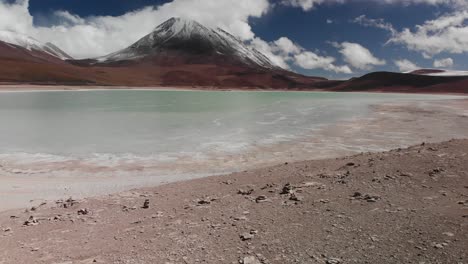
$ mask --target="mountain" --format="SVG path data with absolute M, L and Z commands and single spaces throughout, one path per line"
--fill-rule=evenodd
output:
M 171 18 L 157 27 L 154 31 L 144 37 L 129 47 L 119 51 L 97 59 L 98 63 L 107 63 L 136 60 L 148 57 L 159 58 L 161 63 L 169 63 L 169 59 L 175 60 L 184 63 L 196 63 L 205 62 L 210 58 L 213 62 L 222 63 L 224 58 L 228 58 L 228 63 L 235 63 L 244 64 L 253 67 L 259 67 L 271 69 L 279 68 L 264 55 L 258 51 L 245 45 L 243 42 L 220 28 L 214 29 L 206 27 L 195 21 L 181 18 Z
M 360 91 L 445 93 L 468 93 L 468 73 L 431 69 L 423 69 L 409 73 L 375 72 L 345 81 L 334 81 L 319 77 L 304 76 L 279 67 L 260 52 L 250 47 L 224 30 L 210 28 L 192 20 L 177 18 L 171 18 L 157 27 L 150 33 L 126 48 L 102 57 L 80 60 L 74 60 L 59 48 L 49 43 L 43 44 L 33 38 L 12 32 L 0 32 L 0 83 L 20 83 L 73 85 L 159 87 L 194 87 L 202 89 L 263 89 L 341 91 L 347 92 Z
M 437 76 L 445 76 L 449 77 L 454 76 L 468 76 L 468 71 L 457 71 L 451 70 L 433 69 L 418 69 L 420 70 L 416 70 L 409 73 L 418 75 Z
M 382 92 L 400 92 L 423 93 L 468 93 L 468 76 L 435 76 L 418 73 L 417 74 L 409 73 L 377 72 L 373 72 L 358 78 L 354 78 L 340 83 L 336 83 L 327 89 L 335 91 L 359 91 Z
M 14 32 L 10 31 L 0 31 L 0 41 L 13 46 L 11 47 L 19 47 L 27 50 L 32 52 L 33 51 L 37 53 L 44 53 L 62 60 L 73 59 L 73 58 L 60 49 L 52 43 L 46 43 L 44 44 L 33 38 L 29 36 Z
M 277 66 L 260 52 L 250 47 L 232 35 L 221 29 L 215 29 L 204 26 L 196 21 L 178 18 L 171 18 L 160 25 L 147 35 L 128 47 L 105 56 L 92 59 L 78 60 L 70 60 L 70 64 L 89 69 L 99 69 L 106 72 L 114 72 L 119 74 L 110 74 L 106 84 L 111 85 L 156 86 L 189 86 L 221 88 L 308 88 L 313 82 L 325 80 L 325 78 L 305 76 L 288 71 Z

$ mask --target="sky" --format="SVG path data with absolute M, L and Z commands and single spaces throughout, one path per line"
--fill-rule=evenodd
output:
M 181 17 L 195 20 L 207 26 L 223 28 L 266 55 L 277 65 L 306 75 L 321 76 L 333 79 L 344 79 L 376 71 L 406 72 L 419 68 L 438 68 L 458 70 L 468 70 L 468 0 L 0 0 L 0 30 L 12 31 L 31 36 L 43 42 L 52 42 L 75 58 L 86 58 L 106 55 L 126 47 L 152 31 L 159 24 L 172 17 Z

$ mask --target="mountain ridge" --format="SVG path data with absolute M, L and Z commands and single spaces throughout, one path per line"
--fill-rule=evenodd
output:
M 11 31 L 0 31 L 0 41 L 19 47 L 32 51 L 34 50 L 36 51 L 43 52 L 62 60 L 73 59 L 73 58 L 55 45 L 49 42 L 45 43 L 41 43 L 41 42 L 29 36 L 15 32 Z
M 96 58 L 97 63 L 109 63 L 135 60 L 150 56 L 163 56 L 176 57 L 177 55 L 192 56 L 223 56 L 232 58 L 251 67 L 261 67 L 271 69 L 278 69 L 280 68 L 264 55 L 253 48 L 249 47 L 231 34 L 219 28 L 209 28 L 193 20 L 178 18 L 171 18 L 158 26 L 150 33 L 128 47 L 108 55 Z
M 463 72 L 457 72 L 457 76 L 452 76 L 450 71 L 422 69 L 418 71 L 407 73 L 375 72 L 345 81 L 335 81 L 320 77 L 306 76 L 280 68 L 259 51 L 251 48 L 240 40 L 222 29 L 212 29 L 192 20 L 172 18 L 158 26 L 151 32 L 128 47 L 102 57 L 80 60 L 69 59 L 66 55 L 61 54 L 61 49 L 50 43 L 43 44 L 32 38 L 22 36 L 11 39 L 2 38 L 15 44 L 4 42 L 0 37 L 0 83 L 96 86 L 161 87 L 177 87 L 211 89 L 240 89 L 344 91 L 435 93 L 468 93 L 468 76 L 461 76 Z

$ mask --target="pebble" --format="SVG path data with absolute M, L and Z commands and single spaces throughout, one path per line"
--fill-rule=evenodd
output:
M 150 201 L 149 199 L 145 199 L 144 203 L 142 207 L 144 209 L 149 209 Z
M 259 196 L 254 200 L 258 203 L 265 202 L 267 201 L 267 197 L 265 195 L 261 195 Z
M 82 209 L 81 209 L 77 211 L 78 215 L 87 215 L 91 212 L 86 208 Z
M 253 193 L 254 191 L 254 189 L 249 189 L 243 190 L 245 189 L 239 189 L 237 193 L 243 195 L 249 195 Z
M 250 233 L 244 233 L 240 235 L 241 240 L 244 241 L 250 240 L 254 238 L 254 235 Z
M 261 264 L 261 262 L 254 256 L 246 256 L 248 257 L 244 257 L 241 262 L 243 264 Z
M 329 258 L 326 260 L 326 264 L 339 264 L 341 263 L 341 259 L 335 258 Z

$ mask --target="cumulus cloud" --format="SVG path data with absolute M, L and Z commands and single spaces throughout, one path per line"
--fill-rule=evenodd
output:
M 447 6 L 453 8 L 468 8 L 468 1 L 464 0 L 360 0 L 362 1 L 373 2 L 381 4 L 392 4 L 413 5 L 417 4 L 436 5 L 442 5 Z M 280 2 L 284 5 L 302 8 L 305 11 L 309 11 L 318 5 L 322 4 L 343 3 L 352 2 L 357 0 L 283 0 Z
M 321 56 L 311 51 L 306 50 L 286 37 L 282 37 L 274 42 L 267 42 L 257 38 L 252 41 L 252 45 L 258 50 L 265 54 L 276 64 L 286 69 L 289 69 L 289 64 L 294 64 L 304 69 L 320 69 L 337 73 L 343 73 L 348 74 L 352 73 L 351 69 L 346 65 L 338 66 L 333 63 L 337 60 L 335 58 L 327 56 Z
M 357 43 L 352 43 L 348 42 L 338 43 L 335 42 L 331 44 L 338 49 L 341 54 L 342 54 L 345 61 L 354 67 L 358 69 L 365 70 L 369 70 L 376 66 L 385 65 L 387 61 L 376 58 L 368 49 Z
M 468 10 L 463 10 L 443 15 L 433 20 L 426 21 L 421 25 L 416 25 L 414 29 L 405 28 L 400 31 L 396 30 L 391 24 L 386 22 L 382 19 L 372 19 L 368 18 L 364 15 L 357 17 L 351 21 L 367 27 L 373 27 L 387 30 L 391 35 L 387 43 L 399 44 L 405 46 L 410 50 L 420 52 L 424 58 L 429 59 L 438 54 L 445 52 L 454 54 L 458 54 L 468 52 Z
M 453 66 L 454 62 L 452 58 L 443 58 L 445 59 L 435 60 L 434 61 L 433 66 L 437 68 L 449 68 Z
M 400 60 L 395 60 L 394 62 L 397 67 L 398 67 L 401 72 L 410 72 L 419 69 L 420 67 L 416 65 L 416 64 L 412 62 L 407 59 L 402 59 Z
M 407 28 L 404 29 L 400 32 L 395 33 L 389 41 L 389 43 L 404 44 L 408 49 L 420 52 L 428 58 L 440 53 L 445 52 L 454 54 L 458 54 L 468 52 L 468 26 L 465 21 L 468 21 L 468 11 L 460 11 L 450 14 L 444 15 L 436 19 L 428 21 L 421 25 L 417 25 L 414 31 Z
M 252 40 L 255 36 L 248 22 L 249 17 L 262 17 L 271 7 L 269 0 L 239 0 L 235 1 L 227 0 L 177 0 L 158 6 L 152 6 L 129 12 L 121 16 L 113 16 L 80 17 L 65 11 L 57 11 L 51 14 L 54 25 L 37 27 L 33 23 L 33 18 L 28 9 L 29 0 L 18 0 L 10 5 L 6 0 L 0 0 L 0 30 L 9 30 L 29 35 L 43 42 L 51 41 L 68 53 L 78 58 L 101 56 L 116 51 L 133 43 L 150 32 L 158 25 L 171 17 L 183 17 L 196 20 L 208 26 L 215 27 L 220 27 L 230 32 L 243 40 Z
M 296 64 L 301 67 L 307 69 L 322 69 L 339 73 L 351 74 L 353 72 L 348 65 L 338 66 L 334 65 L 335 58 L 327 56 L 320 56 L 310 51 L 306 51 L 299 54 L 294 55 L 294 59 Z

